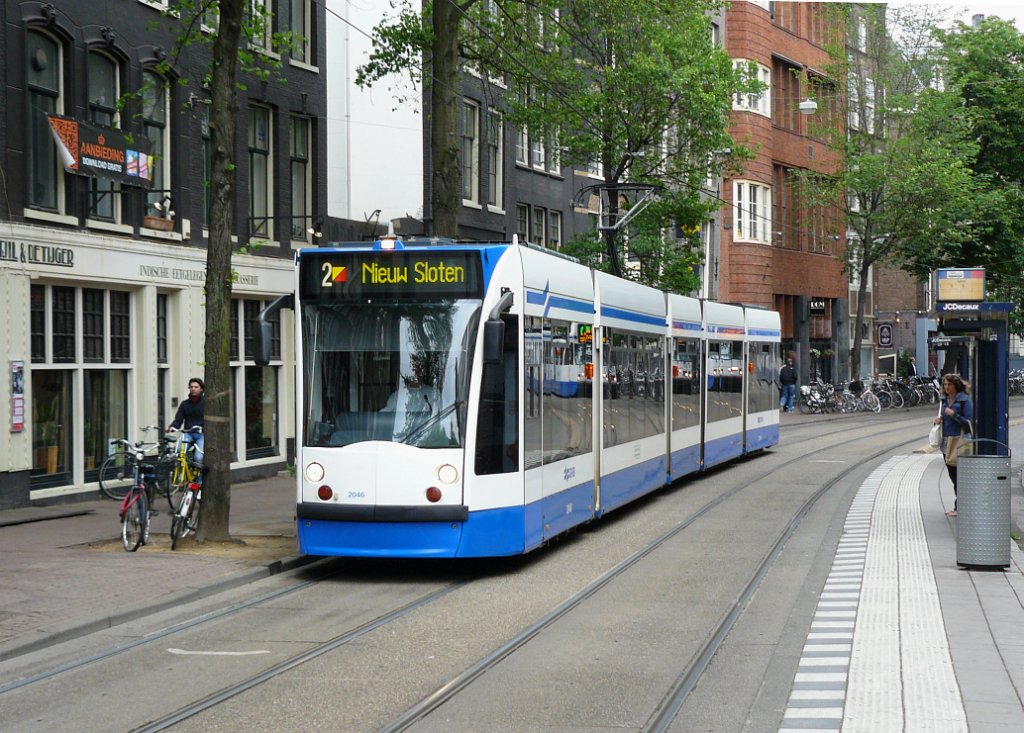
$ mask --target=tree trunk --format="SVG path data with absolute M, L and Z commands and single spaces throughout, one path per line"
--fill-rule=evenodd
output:
M 203 501 L 198 541 L 229 539 L 230 489 L 230 350 L 232 274 L 231 270 L 232 238 L 236 194 L 235 181 L 235 131 L 238 117 L 237 74 L 237 59 L 244 5 L 242 0 L 220 0 L 219 28 L 214 40 L 211 82 L 211 214 L 206 272 L 205 409 L 204 426 L 207 473 L 203 483 Z
M 850 354 L 850 371 L 851 381 L 860 380 L 860 358 L 863 339 L 863 327 L 866 303 L 866 296 L 870 266 L 865 257 L 860 267 L 857 303 L 857 308 L 854 327 L 854 342 Z
M 430 199 L 431 213 L 430 234 L 458 238 L 458 215 L 461 203 L 460 176 L 456 130 L 458 39 L 460 15 L 454 2 L 437 2 L 433 4 L 432 23 L 434 34 L 433 56 L 430 64 L 431 150 L 433 155 Z

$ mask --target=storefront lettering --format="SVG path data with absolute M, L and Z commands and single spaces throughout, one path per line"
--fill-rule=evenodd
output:
M 11 240 L 0 240 L 0 261 L 55 265 L 63 267 L 74 267 L 74 251 L 68 248 L 45 245 L 28 244 Z
M 205 270 L 199 269 L 167 268 L 163 266 L 139 265 L 139 275 L 148 278 L 162 278 L 183 281 L 205 282 L 206 276 Z M 241 284 L 259 286 L 259 275 L 237 274 L 236 283 Z

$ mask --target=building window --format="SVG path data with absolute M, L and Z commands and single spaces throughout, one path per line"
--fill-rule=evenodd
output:
M 105 291 L 92 289 L 83 289 L 82 294 L 84 362 L 102 362 L 104 358 L 105 313 L 104 304 Z
M 168 314 L 169 296 L 164 293 L 158 293 L 156 299 L 156 351 L 157 373 L 157 403 L 158 407 L 157 424 L 163 426 L 168 425 L 166 406 L 169 366 L 168 362 L 169 344 L 169 327 Z
M 61 287 L 55 286 L 51 288 L 52 293 L 51 316 L 52 338 L 52 353 L 54 362 L 72 362 L 76 360 L 75 336 L 76 332 L 76 304 L 75 289 L 71 287 Z
M 58 162 L 56 149 L 46 116 L 63 113 L 63 75 L 61 49 L 55 41 L 42 33 L 28 32 L 26 42 L 27 60 L 26 64 L 27 76 L 29 120 L 28 181 L 29 185 L 28 200 L 29 206 L 54 211 L 62 210 L 63 180 Z
M 271 203 L 271 162 L 270 158 L 271 144 L 270 109 L 262 107 L 250 107 L 248 125 L 250 221 L 250 237 L 268 239 L 271 235 L 270 219 Z
M 560 249 L 562 242 L 562 212 L 549 209 L 548 216 L 547 239 L 546 244 L 548 248 L 555 249 Z
M 516 204 L 516 233 L 521 242 L 525 242 L 529 241 L 529 207 L 524 204 Z
M 530 240 L 533 244 L 542 245 L 545 243 L 546 217 L 545 209 L 538 207 L 532 207 L 531 213 L 530 232 L 531 233 Z
M 858 80 L 856 75 L 851 73 L 848 78 L 848 114 L 847 125 L 851 130 L 861 130 L 860 118 Z
M 108 453 L 109 440 L 127 436 L 128 377 L 131 362 L 130 293 L 120 291 L 50 285 L 32 285 L 30 310 L 33 349 L 32 390 L 33 452 L 32 485 L 37 487 L 61 485 L 73 481 L 76 467 L 84 471 L 85 482 L 94 481 L 99 466 Z M 77 389 L 81 391 L 84 420 L 74 420 L 72 412 Z M 81 350 L 76 343 L 76 334 L 81 334 Z M 53 344 L 48 358 L 45 348 L 47 343 Z
M 525 125 L 517 128 L 516 139 L 516 163 L 525 166 L 529 165 L 529 145 L 528 130 Z
M 734 181 L 734 241 L 744 241 L 770 243 L 771 227 L 771 189 L 761 184 L 748 181 Z
M 89 117 L 91 122 L 104 127 L 115 128 L 119 127 L 119 118 L 117 109 L 118 91 L 118 66 L 109 56 L 95 51 L 88 54 L 88 77 Z M 90 192 L 88 217 L 108 221 L 115 221 L 118 217 L 120 186 L 111 179 L 92 177 L 89 181 Z
M 291 239 L 294 241 L 309 242 L 308 230 L 312 225 L 310 210 L 311 168 L 309 161 L 310 119 L 302 117 L 292 117 L 290 133 L 291 199 Z
M 30 324 L 31 358 L 33 363 L 45 362 L 47 357 L 46 340 L 46 310 L 45 287 L 40 285 L 32 285 L 30 289 Z
M 147 214 L 153 209 L 159 215 L 165 215 L 171 205 L 169 177 L 166 173 L 170 170 L 168 156 L 169 146 L 168 141 L 169 131 L 167 123 L 168 117 L 168 88 L 164 78 L 150 71 L 145 71 L 142 91 L 143 115 L 142 121 L 144 134 L 150 144 L 152 157 L 150 163 L 153 179 L 152 188 L 147 194 Z
M 493 110 L 488 110 L 487 119 L 487 159 L 488 197 L 487 202 L 490 207 L 497 209 L 504 209 L 503 192 L 504 165 L 503 158 L 503 119 L 500 113 Z
M 250 25 L 250 33 L 249 42 L 252 47 L 264 51 L 271 51 L 272 15 L 269 0 L 249 0 L 249 14 L 248 21 Z
M 236 351 L 232 354 L 231 408 L 232 416 L 232 443 L 236 456 L 240 450 L 247 459 L 279 455 L 278 426 L 279 404 L 278 381 L 281 367 L 280 362 L 279 315 L 273 318 L 275 337 L 272 341 L 271 357 L 272 363 L 266 366 L 259 366 L 254 363 L 259 314 L 267 304 L 263 301 L 252 299 L 236 300 L 232 311 L 232 340 L 236 350 L 239 343 L 243 345 L 242 359 Z M 242 445 L 237 442 L 241 434 L 244 441 Z M 241 395 L 241 404 L 237 400 L 236 395 Z
M 292 40 L 291 57 L 296 60 L 309 63 L 310 59 L 310 40 L 312 36 L 310 21 L 310 0 L 289 0 L 290 17 L 289 21 L 290 29 L 295 35 Z
M 748 60 L 738 59 L 733 62 L 734 66 L 745 79 L 753 78 L 765 85 L 761 92 L 742 93 L 738 92 L 734 95 L 733 109 L 739 111 L 748 111 L 768 117 L 771 117 L 771 69 L 757 62 L 752 70 Z
M 873 79 L 867 78 L 864 81 L 864 112 L 863 116 L 864 130 L 867 134 L 874 134 L 875 126 L 875 85 Z
M 773 59 L 774 107 L 773 122 L 779 127 L 794 132 L 801 132 L 800 122 L 802 118 L 798 111 L 798 104 L 801 98 L 801 69 L 793 66 L 780 59 Z
M 460 102 L 458 119 L 459 153 L 462 199 L 467 203 L 479 203 L 479 107 L 472 101 L 464 99 Z

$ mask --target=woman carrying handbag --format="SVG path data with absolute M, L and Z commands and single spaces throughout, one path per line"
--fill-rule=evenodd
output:
M 940 414 L 935 418 L 934 423 L 942 425 L 943 446 L 948 474 L 952 483 L 955 497 L 957 492 L 957 461 L 966 437 L 972 432 L 971 422 L 973 418 L 973 403 L 967 393 L 967 386 L 958 374 L 947 374 L 942 379 L 942 389 L 945 397 L 941 402 Z M 947 512 L 947 516 L 955 517 L 957 512 L 955 499 L 953 509 Z

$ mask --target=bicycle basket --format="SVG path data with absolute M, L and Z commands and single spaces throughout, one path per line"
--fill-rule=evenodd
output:
M 859 396 L 863 392 L 864 388 L 863 382 L 859 380 L 855 380 L 850 382 L 849 387 L 850 392 L 854 394 Z

